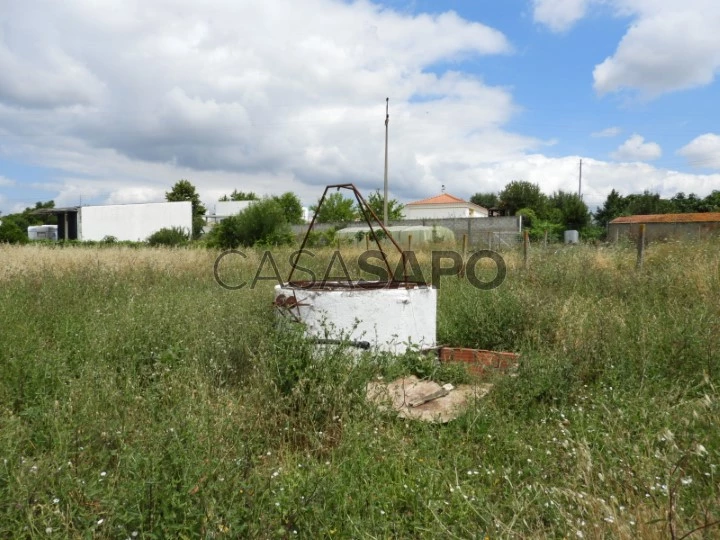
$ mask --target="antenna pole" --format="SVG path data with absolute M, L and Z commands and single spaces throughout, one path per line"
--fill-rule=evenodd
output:
M 578 194 L 579 198 L 582 198 L 582 157 L 579 162 L 579 179 Z
M 386 108 L 385 131 L 385 150 L 384 173 L 384 193 L 383 216 L 383 225 L 388 226 L 388 136 L 389 114 L 389 98 L 386 98 Z

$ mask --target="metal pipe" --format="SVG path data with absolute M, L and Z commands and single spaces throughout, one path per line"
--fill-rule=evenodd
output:
M 384 174 L 384 188 L 383 223 L 387 228 L 388 222 L 388 136 L 389 114 L 389 98 L 386 98 L 386 108 L 385 131 L 385 151 Z

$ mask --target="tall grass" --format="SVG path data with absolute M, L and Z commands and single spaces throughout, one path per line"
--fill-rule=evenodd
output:
M 438 339 L 443 344 L 519 351 L 523 358 L 516 375 L 498 380 L 493 392 L 451 424 L 440 426 L 401 421 L 366 404 L 365 383 L 376 375 L 394 376 L 406 369 L 422 373 L 427 361 L 413 353 L 399 360 L 371 354 L 361 359 L 339 347 L 313 352 L 297 330 L 277 325 L 271 306 L 273 281 L 267 280 L 249 288 L 264 253 L 247 250 L 245 256 L 225 259 L 219 270 L 225 280 L 249 285 L 233 292 L 219 287 L 212 276 L 216 252 L 188 249 L 0 247 L 0 537 L 178 537 L 364 537 L 677 538 L 719 519 L 720 409 L 720 253 L 716 244 L 654 244 L 647 252 L 643 271 L 635 271 L 632 250 L 576 247 L 533 251 L 529 268 L 523 269 L 518 254 L 507 253 L 508 277 L 499 288 L 484 292 L 455 277 L 444 277 L 439 289 Z M 332 252 L 324 249 L 304 264 L 322 275 Z M 282 278 L 288 276 L 290 249 L 272 251 Z M 342 250 L 351 273 L 357 272 L 356 250 Z M 718 526 L 708 526 L 691 537 L 718 537 Z M 429 277 L 430 254 L 420 253 L 417 259 Z

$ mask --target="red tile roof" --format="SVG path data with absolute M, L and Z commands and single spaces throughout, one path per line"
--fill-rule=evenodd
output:
M 619 217 L 609 222 L 615 224 L 629 224 L 652 223 L 680 223 L 703 222 L 716 222 L 720 221 L 720 212 L 709 212 L 705 213 L 664 214 L 648 215 L 639 215 Z
M 408 205 L 417 205 L 440 204 L 447 204 L 460 203 L 473 204 L 454 196 L 447 193 L 442 193 L 442 194 L 432 197 L 421 200 L 408 203 Z

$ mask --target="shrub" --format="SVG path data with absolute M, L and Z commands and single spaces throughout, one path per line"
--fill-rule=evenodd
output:
M 26 233 L 16 224 L 9 220 L 2 220 L 0 227 L 0 243 L 27 243 L 29 240 Z
M 236 248 L 240 246 L 249 247 L 256 245 L 276 245 L 291 244 L 294 240 L 282 206 L 275 200 L 266 198 L 252 204 L 237 215 L 226 218 L 211 231 L 208 243 L 211 247 L 218 247 L 224 249 Z
M 179 227 L 174 227 L 170 228 L 163 228 L 157 231 L 150 236 L 147 241 L 152 246 L 180 246 L 188 243 L 189 239 L 189 235 L 186 231 Z

